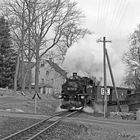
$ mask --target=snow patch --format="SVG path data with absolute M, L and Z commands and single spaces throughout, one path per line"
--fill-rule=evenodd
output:
M 24 111 L 20 109 L 15 108 L 13 109 L 6 109 L 7 112 L 24 112 Z

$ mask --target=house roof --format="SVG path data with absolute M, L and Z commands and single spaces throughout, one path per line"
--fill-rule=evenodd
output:
M 59 66 L 51 60 L 46 60 L 49 65 L 53 68 L 54 68 L 55 71 L 59 73 L 59 74 L 65 78 L 67 77 L 67 72 L 64 70 Z

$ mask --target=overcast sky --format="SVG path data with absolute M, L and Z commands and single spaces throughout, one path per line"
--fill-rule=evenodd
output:
M 117 81 L 117 85 L 120 85 L 125 72 L 125 66 L 122 64 L 121 59 L 123 54 L 128 48 L 128 41 L 130 33 L 132 33 L 137 27 L 137 26 L 140 22 L 140 0 L 74 0 L 72 1 L 77 1 L 78 5 L 77 4 L 78 8 L 82 10 L 86 17 L 84 24 L 89 29 L 95 33 L 91 36 L 88 36 L 84 39 L 80 40 L 77 44 L 75 44 L 69 49 L 67 53 L 66 58 L 64 65 L 67 71 L 71 72 L 78 71 L 76 72 L 81 71 L 81 73 L 89 73 L 95 76 L 104 78 L 103 77 L 103 57 L 102 59 L 103 53 L 103 48 L 101 43 L 97 44 L 96 40 L 101 37 L 106 36 L 107 39 L 112 41 L 112 43 L 108 43 L 107 46 L 107 50 L 108 50 L 111 63 L 115 79 Z M 110 83 L 109 78 L 109 73 L 107 73 L 108 77 L 108 83 Z M 1 3 L 4 0 L 0 0 Z
M 131 33 L 137 25 L 138 24 L 140 23 L 140 0 L 75 0 L 78 2 L 78 6 L 82 9 L 83 13 L 87 16 L 86 21 L 87 27 L 95 31 L 96 34 L 107 35 L 111 36 L 117 35 L 121 33 L 121 37 L 123 37 L 129 33 Z
M 103 60 L 102 55 L 102 44 L 98 44 L 97 45 L 96 40 L 101 37 L 106 36 L 107 39 L 112 41 L 112 43 L 108 43 L 107 45 L 107 49 L 108 49 L 114 75 L 115 78 L 117 82 L 117 85 L 120 85 L 125 72 L 125 65 L 122 64 L 121 59 L 123 54 L 128 48 L 128 40 L 130 35 L 137 27 L 137 26 L 140 22 L 140 0 L 74 0 L 78 2 L 78 7 L 82 10 L 86 17 L 85 22 L 85 26 L 94 32 L 95 34 L 91 36 L 79 41 L 78 43 L 73 45 L 68 51 L 65 62 L 67 67 L 68 67 L 69 72 L 82 70 L 84 72 L 91 71 L 91 73 L 99 77 L 103 77 L 103 71 L 102 64 Z M 110 79 L 108 75 L 108 83 L 111 83 Z
M 110 40 L 112 40 L 112 46 L 117 52 L 122 54 L 124 50 L 128 47 L 128 38 L 130 34 L 131 33 L 135 30 L 137 26 L 140 22 L 140 0 L 76 0 L 78 3 L 78 7 L 80 7 L 85 15 L 87 17 L 86 18 L 85 22 L 87 27 L 94 31 L 97 36 L 105 36 Z M 121 46 L 121 51 L 120 49 Z M 123 50 L 122 48 L 123 46 Z

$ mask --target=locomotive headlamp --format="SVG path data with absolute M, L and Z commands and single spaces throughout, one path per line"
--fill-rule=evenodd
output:
M 62 95 L 59 95 L 58 98 L 61 99 L 62 97 Z
M 81 96 L 81 99 L 84 99 L 84 96 Z

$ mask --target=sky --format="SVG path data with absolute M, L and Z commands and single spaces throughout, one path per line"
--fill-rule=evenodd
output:
M 99 79 L 102 79 L 102 83 L 103 81 L 103 44 L 101 43 L 96 43 L 97 39 L 101 38 L 101 40 L 104 35 L 106 39 L 112 41 L 111 43 L 107 43 L 106 46 L 109 56 L 114 76 L 116 83 L 118 86 L 122 85 L 122 79 L 124 78 L 126 66 L 122 63 L 121 59 L 124 52 L 128 50 L 129 44 L 128 42 L 130 34 L 137 28 L 137 26 L 140 22 L 140 0 L 70 0 L 78 2 L 77 6 L 83 13 L 86 17 L 82 24 L 87 28 L 91 30 L 94 34 L 90 36 L 86 36 L 85 38 L 80 40 L 76 43 L 67 51 L 66 58 L 64 62 L 64 67 L 69 73 L 70 74 L 73 72 L 78 72 L 81 76 L 84 75 L 90 75 L 95 76 Z M 111 85 L 111 81 L 110 79 L 109 72 L 107 69 L 107 85 Z M 0 0 L 0 4 L 2 1 L 4 0 Z
M 109 56 L 114 76 L 116 83 L 118 86 L 122 85 L 122 79 L 124 78 L 126 66 L 123 64 L 121 60 L 124 53 L 124 52 L 128 50 L 129 44 L 128 39 L 129 41 L 130 34 L 134 32 L 140 22 L 140 0 L 75 0 L 78 4 L 78 8 L 80 8 L 86 17 L 84 21 L 84 26 L 94 32 L 94 34 L 78 41 L 78 43 L 74 44 L 68 51 L 66 57 L 66 61 L 65 59 L 64 65 L 69 73 L 71 73 L 75 71 L 82 75 L 89 73 L 94 76 L 96 75 L 97 78 L 101 78 L 103 83 L 103 48 L 102 43 L 96 43 L 97 39 L 101 38 L 101 40 L 104 35 L 106 39 L 112 41 L 112 43 L 107 43 L 106 46 Z M 111 86 L 111 80 L 109 75 L 109 71 L 107 71 L 107 84 Z
M 140 7 L 139 9 L 140 1 L 138 0 L 76 0 L 78 4 L 78 7 L 82 10 L 86 17 L 86 23 L 87 27 L 91 29 L 97 34 L 102 35 L 106 35 L 110 37 L 114 36 L 117 37 L 119 33 L 120 34 L 122 38 L 123 37 L 127 35 L 129 33 L 133 31 L 137 24 L 139 24 L 140 16 Z

